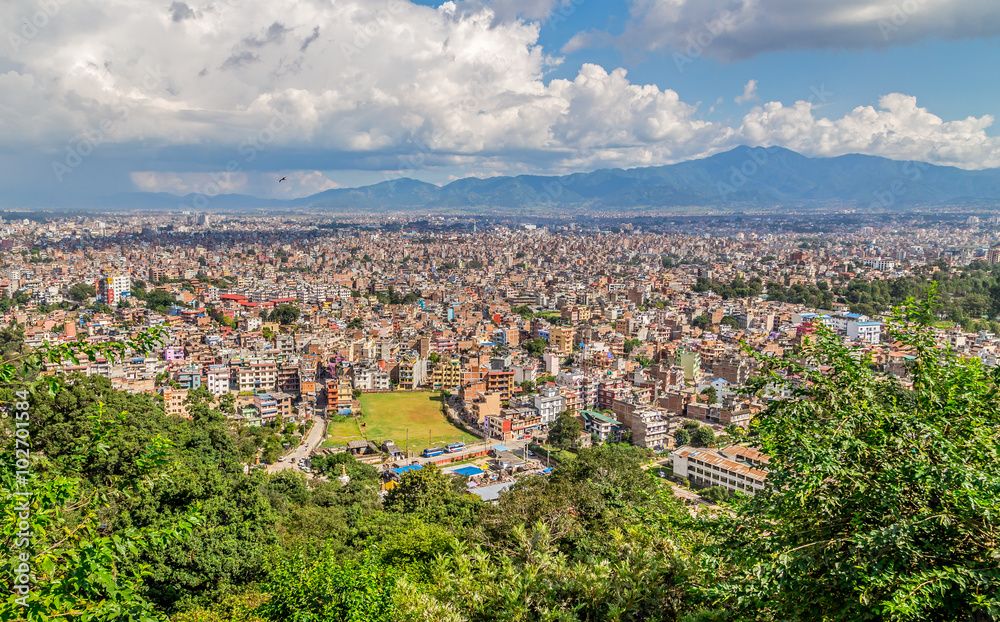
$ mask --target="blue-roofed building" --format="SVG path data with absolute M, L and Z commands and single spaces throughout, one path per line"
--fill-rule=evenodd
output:
M 404 474 L 422 469 L 423 465 L 418 464 L 416 465 L 410 465 L 396 468 L 391 470 L 391 473 L 395 474 L 396 477 L 400 477 Z
M 469 478 L 476 477 L 486 472 L 474 466 L 468 465 L 450 471 L 450 473 L 456 474 L 464 477 Z

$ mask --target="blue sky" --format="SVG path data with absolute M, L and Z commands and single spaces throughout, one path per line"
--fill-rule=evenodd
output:
M 742 144 L 779 145 L 816 157 L 857 152 L 975 169 L 1000 166 L 1000 144 L 994 119 L 1000 112 L 1000 12 L 986 0 L 465 0 L 447 3 L 403 0 L 240 0 L 76 0 L 56 3 L 39 28 L 23 27 L 40 6 L 31 0 L 13 0 L 0 7 L 0 17 L 8 26 L 7 46 L 0 47 L 0 190 L 6 206 L 71 203 L 74 197 L 139 191 L 213 194 L 234 192 L 286 198 L 407 176 L 442 184 L 460 177 L 529 173 L 554 174 L 608 167 L 657 165 L 710 155 Z

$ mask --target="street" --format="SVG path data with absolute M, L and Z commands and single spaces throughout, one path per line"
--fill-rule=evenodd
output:
M 307 457 L 322 444 L 324 436 L 325 422 L 322 418 L 314 416 L 312 419 L 313 425 L 309 431 L 305 440 L 296 448 L 286 455 L 285 460 L 267 466 L 268 473 L 275 473 L 287 469 L 296 468 L 300 458 Z

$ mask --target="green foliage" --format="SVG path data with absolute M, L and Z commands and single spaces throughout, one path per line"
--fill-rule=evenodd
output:
M 623 351 L 625 354 L 629 354 L 636 348 L 642 346 L 642 340 L 638 339 L 626 339 L 623 345 Z
M 1000 615 L 1000 567 L 996 552 L 1000 518 L 1000 410 L 997 406 L 997 379 L 975 359 L 964 359 L 938 347 L 921 320 L 932 311 L 930 303 L 911 304 L 895 316 L 892 336 L 911 347 L 917 358 L 910 388 L 892 378 L 874 374 L 868 364 L 827 330 L 820 330 L 808 360 L 792 369 L 809 382 L 792 385 L 779 374 L 779 363 L 764 360 L 767 381 L 793 387 L 793 397 L 773 402 L 757 420 L 757 443 L 771 458 L 766 489 L 739 507 L 737 517 L 722 517 L 720 527 L 726 535 L 718 547 L 719 561 L 734 568 L 714 593 L 745 619 L 900 620 L 992 619 Z
M 715 442 L 715 434 L 711 427 L 707 426 L 702 426 L 691 433 L 691 444 L 695 447 L 711 447 Z
M 391 619 L 395 610 L 393 595 L 395 587 L 395 576 L 380 563 L 373 551 L 359 560 L 341 560 L 329 549 L 322 550 L 315 556 L 303 548 L 283 558 L 272 573 L 264 588 L 270 596 L 256 611 L 264 620 L 278 622 L 381 622 Z
M 675 441 L 678 446 L 685 445 L 689 445 L 691 441 L 691 437 L 689 431 L 683 428 L 676 431 L 674 434 Z
M 157 313 L 166 313 L 171 306 L 185 306 L 181 302 L 173 298 L 171 294 L 162 290 L 154 290 L 146 295 L 145 300 L 147 308 Z
M 706 314 L 701 314 L 692 319 L 692 326 L 705 330 L 710 328 L 712 325 L 711 317 Z
M 455 483 L 452 478 L 433 465 L 425 465 L 422 469 L 404 473 L 399 482 L 385 497 L 385 506 L 388 511 L 417 516 L 430 522 L 459 525 L 471 524 L 482 504 L 479 498 L 464 492 L 456 491 Z
M 718 401 L 718 396 L 717 391 L 714 386 L 707 386 L 700 394 L 706 396 L 708 404 L 716 404 Z
M 721 326 L 727 326 L 737 331 L 740 327 L 739 324 L 739 320 L 735 316 L 729 315 L 725 315 L 722 319 L 720 323 Z
M 300 316 L 300 309 L 292 305 L 284 304 L 276 306 L 269 316 L 270 321 L 285 325 L 294 324 Z
M 702 496 L 716 504 L 722 503 L 728 500 L 730 496 L 728 490 L 721 486 L 713 486 L 701 491 Z
M 82 282 L 73 285 L 66 291 L 69 297 L 79 302 L 86 302 L 89 298 L 93 298 L 96 294 L 96 290 L 93 284 Z
M 539 358 L 548 346 L 548 341 L 542 338 L 535 338 L 522 343 L 521 346 L 531 354 Z
M 557 415 L 556 419 L 550 426 L 548 434 L 548 442 L 552 445 L 561 449 L 567 449 L 573 446 L 578 442 L 580 435 L 583 430 L 583 425 L 578 418 L 565 410 Z
M 350 454 L 345 452 L 326 455 L 316 455 L 312 457 L 310 463 L 313 469 L 323 474 L 333 477 L 340 476 L 342 464 L 346 466 L 346 472 L 353 482 L 365 481 L 373 483 L 377 483 L 379 479 L 379 474 L 375 467 L 359 462 Z

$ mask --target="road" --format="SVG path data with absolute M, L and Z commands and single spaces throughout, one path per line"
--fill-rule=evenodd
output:
M 398 462 L 412 463 L 415 461 L 419 464 L 425 464 L 439 461 L 445 459 L 463 459 L 470 456 L 475 453 L 490 449 L 498 445 L 503 445 L 513 452 L 518 456 L 522 456 L 522 448 L 526 446 L 530 441 L 530 439 L 506 441 L 498 441 L 494 439 L 487 442 L 482 442 L 468 446 L 464 451 L 449 454 L 447 453 L 431 458 L 415 457 L 407 461 L 402 459 Z M 529 461 L 532 458 L 528 456 Z
M 325 423 L 322 418 L 314 416 L 312 419 L 313 425 L 304 441 L 296 448 L 291 451 L 282 462 L 276 462 L 267 467 L 268 473 L 275 473 L 287 469 L 297 468 L 297 464 L 300 458 L 309 456 L 313 451 L 319 447 L 323 440 L 324 434 Z

